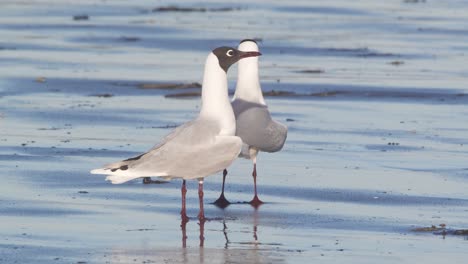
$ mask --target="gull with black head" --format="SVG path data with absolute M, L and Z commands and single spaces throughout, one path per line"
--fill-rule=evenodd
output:
M 135 157 L 109 164 L 99 169 L 92 170 L 91 173 L 108 175 L 106 179 L 115 184 L 120 184 L 134 179 L 148 177 L 161 177 L 167 179 L 182 178 L 182 206 L 181 215 L 183 220 L 188 221 L 185 204 L 186 188 L 186 180 L 197 179 L 199 184 L 199 199 L 200 209 L 198 217 L 201 221 L 205 219 L 203 207 L 203 181 L 205 177 L 218 172 L 229 166 L 241 151 L 242 141 L 239 137 L 235 136 L 236 124 L 234 113 L 228 95 L 227 72 L 230 66 L 242 59 L 261 55 L 258 51 L 248 52 L 229 47 L 220 47 L 213 50 L 206 59 L 202 89 L 202 106 L 199 114 L 195 119 L 176 128 L 161 140 L 162 141 L 147 152 Z

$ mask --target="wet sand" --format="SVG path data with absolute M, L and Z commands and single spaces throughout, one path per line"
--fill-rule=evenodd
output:
M 215 2 L 199 3 L 183 1 L 177 9 L 168 4 L 149 1 L 116 2 L 86 1 L 9 1 L 0 3 L 0 148 L 1 185 L 0 190 L 0 263 L 398 263 L 426 263 L 457 262 L 468 257 L 468 239 L 464 232 L 451 232 L 468 228 L 468 125 L 466 53 L 468 5 L 460 0 L 445 3 L 392 1 L 388 3 L 333 1 L 313 4 L 303 1 L 226 5 Z M 259 197 L 267 203 L 256 209 L 245 203 L 252 198 L 251 162 L 238 159 L 229 170 L 225 196 L 234 203 L 223 210 L 209 203 L 218 198 L 222 177 L 221 173 L 205 180 L 205 212 L 209 220 L 199 224 L 196 182 L 188 182 L 188 224 L 180 222 L 180 181 L 143 185 L 140 180 L 113 186 L 98 175 L 90 175 L 88 170 L 147 151 L 174 127 L 194 117 L 200 108 L 197 83 L 201 83 L 203 62 L 208 51 L 216 46 L 231 45 L 246 37 L 260 39 L 262 84 L 274 118 L 288 125 L 289 135 L 283 151 L 274 154 L 260 153 L 258 160 Z M 237 71 L 234 67 L 229 74 L 230 89 L 234 88 Z M 442 224 L 449 232 L 439 232 Z M 180 98 L 177 93 L 191 93 Z

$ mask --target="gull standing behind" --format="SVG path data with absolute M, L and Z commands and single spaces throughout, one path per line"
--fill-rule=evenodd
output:
M 199 179 L 199 195 L 200 211 L 198 216 L 200 220 L 204 220 L 203 199 L 203 178 L 224 169 L 236 159 L 241 150 L 242 142 L 240 138 L 235 135 L 235 117 L 228 96 L 227 73 L 229 67 L 241 59 L 261 55 L 258 51 L 250 52 L 245 52 L 229 47 L 220 47 L 213 50 L 206 59 L 202 90 L 202 104 L 200 112 L 197 118 L 178 127 L 169 134 L 158 144 L 149 151 L 136 157 L 107 165 L 103 168 L 92 170 L 91 173 L 108 175 L 106 179 L 115 184 L 120 184 L 138 178 L 156 176 L 168 179 L 177 178 L 182 178 L 182 206 L 181 215 L 183 220 L 188 221 L 185 208 L 186 180 L 191 179 Z
M 253 163 L 254 197 L 250 202 L 253 206 L 257 207 L 263 203 L 258 197 L 256 183 L 256 158 L 259 151 L 268 152 L 276 152 L 282 149 L 287 136 L 287 127 L 279 122 L 272 120 L 270 113 L 264 99 L 259 81 L 258 64 L 258 57 L 253 57 L 238 62 L 238 75 L 237 84 L 232 104 L 236 120 L 236 135 L 242 139 L 243 143 L 242 150 L 239 157 L 251 159 Z M 254 40 L 246 39 L 240 42 L 238 49 L 241 50 L 258 51 L 258 45 Z M 227 173 L 227 170 L 223 170 L 223 179 L 222 192 L 219 198 L 214 203 L 221 207 L 225 207 L 230 204 L 224 196 L 224 186 Z

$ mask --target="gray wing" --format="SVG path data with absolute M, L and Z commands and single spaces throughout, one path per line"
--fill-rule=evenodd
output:
M 232 102 L 233 109 L 236 117 L 236 135 L 240 137 L 246 144 L 265 152 L 275 152 L 281 150 L 285 142 L 287 135 L 287 126 L 273 120 L 268 110 L 267 106 L 249 102 L 239 99 L 237 99 Z
M 192 126 L 194 121 L 189 121 L 191 122 L 184 123 L 184 124 L 177 127 L 163 138 L 161 141 L 148 151 L 142 154 L 135 157 L 129 158 L 122 161 L 112 163 L 105 165 L 103 169 L 110 169 L 112 173 L 113 172 L 117 171 L 117 170 L 126 168 L 127 170 L 129 165 L 133 165 L 144 159 L 146 159 L 151 152 L 155 152 L 156 151 L 167 143 L 171 140 L 176 137 L 180 134 L 187 128 L 191 126 Z M 93 171 L 95 172 L 93 173 L 97 173 L 98 169 Z M 110 172 L 105 172 L 108 173 Z
M 95 170 L 91 173 L 100 174 L 105 174 L 112 175 L 106 178 L 114 183 L 122 183 L 136 178 L 148 176 L 160 176 L 169 178 L 176 177 L 180 177 L 186 179 L 204 177 L 219 171 L 227 167 L 239 154 L 242 142 L 239 137 L 222 137 L 218 136 L 220 128 L 217 122 L 197 119 L 197 120 L 187 123 L 176 129 L 170 134 L 164 138 L 162 142 L 146 153 L 139 156 L 105 166 L 105 168 Z

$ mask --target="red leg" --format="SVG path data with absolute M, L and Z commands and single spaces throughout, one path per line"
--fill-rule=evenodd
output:
M 254 197 L 250 202 L 251 205 L 255 207 L 259 207 L 259 206 L 264 203 L 258 198 L 258 196 L 256 182 L 257 173 L 256 170 L 256 163 L 254 163 L 253 171 L 252 174 L 254 181 Z
M 199 197 L 199 205 L 200 209 L 198 217 L 200 220 L 204 220 L 205 218 L 204 214 L 203 197 L 204 196 L 203 189 L 203 180 L 199 180 L 199 187 L 198 191 Z
M 182 186 L 181 188 L 182 200 L 182 204 L 181 215 L 182 221 L 188 222 L 187 221 L 190 219 L 187 217 L 186 210 L 186 191 L 187 193 L 186 184 L 186 180 L 183 180 Z
M 200 247 L 204 247 L 204 239 L 205 241 L 204 234 L 204 226 L 206 221 L 207 220 L 203 218 L 203 219 L 198 220 L 201 222 L 199 222 L 200 232 L 199 238 L 200 240 L 199 245 Z
M 227 169 L 224 169 L 223 173 L 223 177 L 222 190 L 220 197 L 214 202 L 214 204 L 221 208 L 225 208 L 231 203 L 225 198 L 224 194 L 225 184 L 225 180 L 228 173 Z
M 185 248 L 186 248 L 187 235 L 186 234 L 186 227 L 188 220 L 188 219 L 186 220 L 182 219 L 181 221 L 182 237 L 182 247 Z

